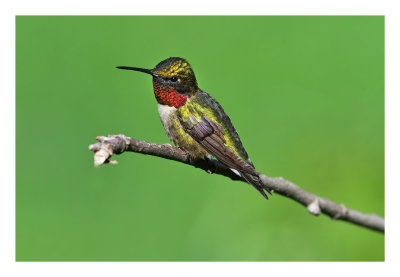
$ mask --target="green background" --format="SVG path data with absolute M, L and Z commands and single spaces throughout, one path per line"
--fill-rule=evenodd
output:
M 308 17 L 45 17 L 17 16 L 16 21 L 16 158 L 16 260 L 21 261 L 361 261 L 384 261 L 384 235 L 346 222 L 332 220 L 324 215 L 312 217 L 302 205 L 276 194 L 267 202 L 250 186 L 221 176 L 211 175 L 189 166 L 156 157 L 127 153 L 115 157 L 120 164 L 93 168 L 93 154 L 87 149 L 97 135 L 122 134 L 157 143 L 169 143 L 160 122 L 150 76 L 141 73 L 114 69 L 119 65 L 153 68 L 159 61 L 171 56 L 185 57 L 192 64 L 200 87 L 216 98 L 230 116 L 251 158 L 259 171 L 272 176 L 283 176 L 309 191 L 364 212 L 384 215 L 384 17 L 338 17 L 332 16 Z

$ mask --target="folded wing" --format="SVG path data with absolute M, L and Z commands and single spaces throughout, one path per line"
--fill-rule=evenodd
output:
M 238 171 L 243 178 L 260 192 L 264 197 L 268 199 L 267 195 L 265 193 L 257 173 L 252 165 L 242 159 L 229 147 L 225 144 L 224 131 L 221 125 L 204 116 L 200 119 L 191 120 L 197 122 L 189 125 L 181 122 L 188 134 L 208 151 L 212 155 L 229 167 Z

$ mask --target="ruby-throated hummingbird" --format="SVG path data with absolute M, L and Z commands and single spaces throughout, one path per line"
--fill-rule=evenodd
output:
M 207 93 L 199 88 L 193 71 L 189 63 L 184 58 L 172 57 L 162 61 L 153 69 L 147 69 L 123 66 L 119 66 L 116 68 L 143 72 L 152 75 L 154 93 L 158 103 L 158 112 L 167 135 L 173 143 L 187 152 L 191 159 L 204 159 L 214 157 L 244 179 L 255 188 L 267 199 L 269 198 L 264 191 L 271 192 L 263 187 L 253 164 L 249 158 L 231 121 L 218 102 Z

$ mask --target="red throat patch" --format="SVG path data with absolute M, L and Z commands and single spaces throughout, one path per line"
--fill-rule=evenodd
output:
M 187 100 L 187 97 L 183 95 L 178 93 L 174 88 L 170 88 L 165 86 L 163 86 L 153 81 L 153 87 L 155 96 L 159 104 L 166 105 L 177 108 L 184 106 Z

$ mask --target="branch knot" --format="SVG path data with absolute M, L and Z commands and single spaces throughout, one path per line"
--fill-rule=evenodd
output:
M 345 218 L 348 212 L 348 211 L 347 207 L 343 204 L 341 204 L 339 205 L 340 209 L 332 218 L 332 219 L 336 220 Z
M 307 207 L 307 209 L 312 215 L 317 216 L 321 213 L 321 211 L 318 198 L 315 198 Z

